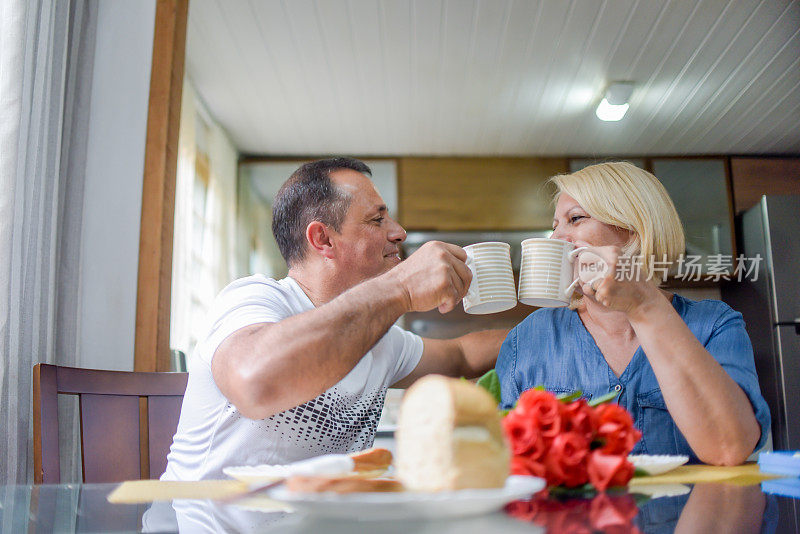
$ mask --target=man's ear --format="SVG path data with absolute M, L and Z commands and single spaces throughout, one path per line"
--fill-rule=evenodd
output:
M 329 227 L 320 221 L 311 221 L 306 228 L 306 238 L 313 252 L 327 259 L 333 259 L 335 256 L 333 249 L 333 244 L 331 238 L 331 231 Z

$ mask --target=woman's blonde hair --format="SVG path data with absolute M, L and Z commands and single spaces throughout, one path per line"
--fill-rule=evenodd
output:
M 654 270 L 654 260 L 672 265 L 685 252 L 685 240 L 682 225 L 674 205 L 665 188 L 654 175 L 627 162 L 613 162 L 593 165 L 573 173 L 554 176 L 548 180 L 556 186 L 555 203 L 562 192 L 575 199 L 590 216 L 602 222 L 628 230 L 633 233 L 632 239 L 624 248 L 624 253 L 638 258 L 645 274 L 660 284 L 664 281 L 663 270 Z

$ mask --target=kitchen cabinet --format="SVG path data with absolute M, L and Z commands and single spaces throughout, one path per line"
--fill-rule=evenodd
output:
M 735 213 L 738 214 L 752 207 L 758 203 L 762 195 L 781 195 L 800 194 L 800 158 L 780 158 L 768 157 L 764 158 L 748 157 L 732 157 L 731 162 L 731 170 Z
M 734 255 L 733 226 L 733 216 L 731 206 L 731 195 L 725 158 L 699 158 L 652 158 L 652 172 L 664 185 L 673 201 L 684 228 L 687 254 L 701 256 L 703 265 L 707 267 L 709 255 Z
M 576 172 L 588 166 L 593 165 L 598 163 L 620 161 L 625 161 L 643 169 L 648 169 L 644 158 L 604 158 L 600 159 L 580 158 L 573 158 L 569 160 L 570 172 Z
M 545 182 L 553 175 L 566 172 L 568 168 L 566 158 L 525 158 L 521 157 L 483 158 L 430 157 L 426 158 L 407 157 L 398 159 L 398 182 L 400 205 L 400 221 L 407 230 L 443 231 L 524 230 L 551 228 L 553 211 L 551 200 L 553 190 Z

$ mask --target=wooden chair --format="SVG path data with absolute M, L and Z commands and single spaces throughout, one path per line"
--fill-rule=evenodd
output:
M 60 472 L 57 394 L 77 395 L 79 399 L 82 470 L 83 481 L 87 483 L 112 482 L 135 479 L 159 478 L 166 466 L 166 458 L 177 426 L 188 373 L 125 372 L 85 369 L 38 364 L 33 368 L 34 480 L 36 484 L 60 482 Z

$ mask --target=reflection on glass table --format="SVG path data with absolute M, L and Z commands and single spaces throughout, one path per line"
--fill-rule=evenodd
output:
M 277 511 L 260 511 L 209 500 L 180 500 L 133 505 L 109 504 L 106 498 L 117 485 L 111 484 L 28 486 L 5 486 L 0 491 L 0 524 L 3 532 L 110 532 L 133 531 L 156 532 L 365 532 L 407 532 L 455 533 L 604 531 L 627 532 L 791 532 L 796 530 L 795 500 L 764 494 L 758 484 L 748 486 L 719 483 L 708 483 L 691 486 L 673 485 L 647 495 L 622 492 L 600 494 L 592 499 L 568 497 L 558 498 L 541 493 L 531 500 L 512 503 L 502 512 L 476 517 L 435 521 L 364 521 L 357 518 L 337 520 Z

